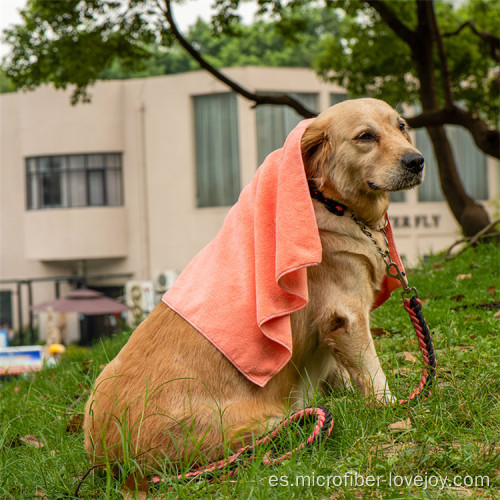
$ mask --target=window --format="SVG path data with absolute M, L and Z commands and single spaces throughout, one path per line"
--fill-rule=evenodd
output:
M 291 131 L 303 118 L 294 110 L 288 106 L 283 105 L 261 105 L 256 108 L 257 132 L 258 162 L 259 166 L 264 161 L 267 155 L 273 151 L 282 147 L 287 136 Z M 299 100 L 302 104 L 317 112 L 318 108 L 318 98 L 317 94 L 311 93 L 294 93 L 293 96 Z
M 406 195 L 405 191 L 397 191 L 395 192 L 390 192 L 390 199 L 391 203 L 396 202 L 405 202 L 406 200 Z
M 0 291 L 0 328 L 8 327 L 6 328 L 12 328 L 12 291 Z
M 345 93 L 331 93 L 330 96 L 330 104 L 331 106 L 337 104 L 346 100 L 349 99 L 348 95 Z
M 216 94 L 197 96 L 193 97 L 194 109 L 196 164 L 197 207 L 229 206 L 234 204 L 239 196 L 240 186 L 239 144 L 237 102 L 235 93 Z
M 446 131 L 452 147 L 459 174 L 467 193 L 475 199 L 480 200 L 488 200 L 488 182 L 486 157 L 475 145 L 469 133 L 460 126 L 446 126 Z M 426 172 L 423 184 L 419 187 L 418 196 L 419 201 L 445 201 L 441 190 L 438 170 L 433 148 L 430 140 L 425 129 L 417 129 L 416 134 L 416 144 L 425 158 Z
M 122 175 L 122 157 L 120 153 L 105 154 L 89 154 L 34 157 L 26 159 L 27 185 L 27 199 L 28 209 L 61 208 L 96 206 L 118 206 L 123 204 Z

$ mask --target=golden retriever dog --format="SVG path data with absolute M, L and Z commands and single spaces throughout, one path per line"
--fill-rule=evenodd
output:
M 353 386 L 363 394 L 374 397 L 381 403 L 393 401 L 369 328 L 369 314 L 384 277 L 385 265 L 375 246 L 350 216 L 339 217 L 329 212 L 323 203 L 312 200 L 322 246 L 322 262 L 307 269 L 309 300 L 307 306 L 291 315 L 293 349 L 291 361 L 263 387 L 255 385 L 242 375 L 225 356 L 191 325 L 164 303 L 160 303 L 138 327 L 118 355 L 103 370 L 97 379 L 85 410 L 85 447 L 95 464 L 103 460 L 120 461 L 127 457 L 139 457 L 144 464 L 153 465 L 165 460 L 190 464 L 216 459 L 260 434 L 283 418 L 287 410 L 302 408 L 311 393 L 325 380 L 332 385 Z M 404 120 L 385 102 L 373 99 L 357 99 L 340 103 L 321 113 L 305 130 L 301 144 L 306 176 L 325 196 L 343 204 L 369 227 L 382 227 L 389 202 L 389 193 L 419 185 L 423 176 L 423 157 L 411 143 Z M 373 236 L 384 249 L 383 234 L 373 230 Z

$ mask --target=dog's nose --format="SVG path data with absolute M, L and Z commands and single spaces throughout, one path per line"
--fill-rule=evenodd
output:
M 419 173 L 423 170 L 424 166 L 424 159 L 421 154 L 414 152 L 410 152 L 412 153 L 407 153 L 402 156 L 401 162 L 403 167 L 409 170 L 413 173 Z

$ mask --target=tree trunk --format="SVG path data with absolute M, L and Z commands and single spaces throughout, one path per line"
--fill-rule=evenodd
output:
M 461 227 L 465 236 L 472 236 L 489 224 L 490 218 L 484 207 L 472 199 L 466 192 L 460 179 L 451 146 L 443 126 L 433 126 L 427 128 L 434 150 L 438 166 L 441 187 L 446 200 L 454 216 Z M 439 110 L 438 95 L 434 70 L 434 39 L 438 37 L 437 28 L 433 6 L 433 2 L 416 2 L 418 22 L 417 32 L 421 42 L 411 48 L 420 82 L 420 97 L 424 113 Z M 448 83 L 445 78 L 442 84 L 446 87 Z M 445 62 L 442 58 L 441 67 L 445 66 Z M 449 88 L 444 88 L 444 93 L 449 92 Z M 445 57 L 444 54 L 440 54 L 441 58 Z M 450 94 L 448 101 L 452 100 Z
M 473 199 L 466 193 L 456 168 L 456 164 L 450 144 L 443 126 L 436 127 L 428 127 L 427 130 L 433 146 L 437 162 L 441 187 L 446 200 L 455 218 L 460 225 L 465 236 L 473 236 L 490 223 L 490 219 L 488 214 L 482 205 Z

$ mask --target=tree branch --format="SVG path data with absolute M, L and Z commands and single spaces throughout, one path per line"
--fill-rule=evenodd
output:
M 480 31 L 477 29 L 475 24 L 472 20 L 468 20 L 462 24 L 459 28 L 452 32 L 443 33 L 441 37 L 450 37 L 458 35 L 464 28 L 469 27 L 474 34 L 480 38 L 489 46 L 491 57 L 495 60 L 500 62 L 500 38 L 489 32 L 484 30 Z
M 475 114 L 464 110 L 453 104 L 451 108 L 446 108 L 435 111 L 425 112 L 415 117 L 405 118 L 411 127 L 416 128 L 448 124 L 459 125 L 469 130 L 476 144 L 483 152 L 496 158 L 500 158 L 500 131 L 491 128 Z
M 461 109 L 452 103 L 451 107 L 439 110 L 423 113 L 417 117 L 406 118 L 412 128 L 450 124 L 461 125 L 469 130 L 479 148 L 484 152 L 496 158 L 500 158 L 500 133 L 491 128 L 476 115 Z M 198 63 L 204 69 L 235 92 L 247 99 L 254 102 L 254 107 L 265 104 L 276 105 L 286 105 L 292 107 L 297 113 L 305 118 L 311 118 L 318 115 L 304 106 L 290 95 L 284 94 L 278 96 L 256 94 L 243 87 L 229 78 L 206 61 L 203 57 L 183 36 L 179 31 L 172 16 L 171 0 L 164 0 L 166 9 L 160 8 L 168 22 L 172 33 L 180 44 Z M 380 13 L 380 9 L 384 13 L 383 20 L 389 24 L 388 20 L 384 16 L 394 17 L 393 24 L 406 33 L 408 40 L 414 37 L 415 33 L 407 28 L 382 1 L 364 0 L 368 4 L 373 4 L 374 9 Z
M 379 14 L 382 19 L 395 33 L 400 38 L 406 43 L 411 46 L 417 43 L 417 38 L 416 33 L 407 27 L 396 15 L 393 10 L 389 8 L 385 2 L 381 0 L 364 0 L 364 2 L 375 10 Z
M 217 79 L 226 85 L 232 90 L 247 99 L 254 102 L 254 107 L 265 104 L 276 105 L 286 105 L 294 109 L 300 115 L 305 118 L 311 118 L 318 115 L 303 105 L 289 94 L 273 95 L 257 94 L 248 90 L 229 78 L 206 61 L 203 57 L 184 37 L 178 29 L 172 15 L 171 0 L 164 0 L 165 6 L 165 10 L 161 9 L 166 18 L 172 33 L 181 46 L 187 51 L 200 66 L 211 74 Z
M 446 52 L 444 46 L 437 22 L 433 2 L 424 2 L 428 13 L 428 17 L 431 22 L 431 27 L 438 51 L 442 77 L 442 84 L 446 107 L 451 108 L 453 105 L 453 98 L 451 88 L 451 80 Z

